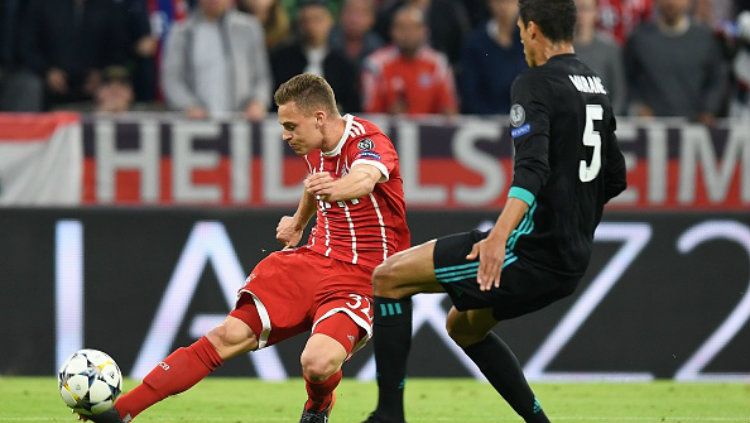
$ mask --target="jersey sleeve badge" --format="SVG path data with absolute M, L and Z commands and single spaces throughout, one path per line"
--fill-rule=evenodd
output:
M 525 110 L 522 105 L 516 103 L 511 106 L 510 113 L 510 122 L 512 126 L 517 128 L 522 125 L 525 121 L 526 117 Z
M 357 146 L 359 150 L 373 150 L 375 146 L 375 143 L 369 138 L 364 138 L 358 142 Z

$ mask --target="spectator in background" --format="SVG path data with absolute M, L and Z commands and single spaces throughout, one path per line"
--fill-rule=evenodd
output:
M 714 29 L 718 31 L 727 23 L 733 20 L 732 11 L 733 5 L 731 0 L 695 0 L 694 10 L 693 13 L 695 21 Z
M 298 17 L 299 10 L 303 7 L 305 0 L 281 0 L 281 2 L 290 17 L 293 21 L 297 21 Z M 339 13 L 345 0 L 325 0 L 324 2 L 328 9 L 334 17 L 339 16 Z
M 125 67 L 117 66 L 112 66 L 102 70 L 102 80 L 96 92 L 96 102 L 95 111 L 101 113 L 109 113 L 113 114 L 122 113 L 129 111 L 134 101 L 134 94 L 129 72 Z
M 373 0 L 346 0 L 342 9 L 338 25 L 331 31 L 330 42 L 331 48 L 344 52 L 350 60 L 356 63 L 359 68 L 365 58 L 383 45 L 382 39 L 372 30 L 375 22 L 375 6 Z
M 19 24 L 22 19 L 25 9 L 28 4 L 25 0 L 2 0 L 0 4 L 0 111 L 31 112 L 42 110 L 43 88 L 41 79 L 31 72 L 21 66 L 19 54 Z
M 119 14 L 124 21 L 128 32 L 129 59 L 133 71 L 132 86 L 135 92 L 136 99 L 143 102 L 157 100 L 157 70 L 156 57 L 159 47 L 159 38 L 152 32 L 147 0 L 126 0 L 114 3 L 120 8 Z
M 630 34 L 641 22 L 645 22 L 651 19 L 653 4 L 653 0 L 598 0 L 599 18 L 600 29 L 607 33 L 617 41 L 620 45 L 624 44 Z
M 447 58 L 427 45 L 427 29 L 422 9 L 412 6 L 404 6 L 395 13 L 393 21 L 392 37 L 394 45 L 379 49 L 366 59 L 363 74 L 363 83 L 365 91 L 365 111 L 370 113 L 411 114 L 444 114 L 451 115 L 457 113 L 457 103 L 454 84 L 454 78 Z
M 453 65 L 458 63 L 463 45 L 465 36 L 471 28 L 467 12 L 462 2 L 453 0 L 396 0 L 384 5 L 376 23 L 376 30 L 387 42 L 392 42 L 391 35 L 392 22 L 397 11 L 407 5 L 421 9 L 426 18 L 425 22 L 428 28 L 428 41 L 433 48 L 445 54 Z
M 464 0 L 462 3 L 466 9 L 469 18 L 470 26 L 473 28 L 477 28 L 486 21 L 490 13 L 487 0 Z
M 626 83 L 620 47 L 608 34 L 597 31 L 596 25 L 597 17 L 597 0 L 576 0 L 577 12 L 577 24 L 574 45 L 575 51 L 579 58 L 601 77 L 608 92 L 614 114 L 626 113 Z
M 163 102 L 164 97 L 159 74 L 159 71 L 162 67 L 163 51 L 167 36 L 170 31 L 173 24 L 187 19 L 189 12 L 189 5 L 187 0 L 146 0 L 149 17 L 151 32 L 158 41 L 157 48 L 154 58 L 155 68 L 156 73 L 154 82 L 151 87 L 146 87 L 143 91 L 149 90 L 153 91 L 157 100 Z M 138 74 L 136 76 L 135 89 L 137 94 L 141 89 Z
M 272 83 L 262 27 L 257 19 L 230 8 L 230 0 L 199 0 L 198 7 L 187 20 L 174 25 L 168 36 L 162 70 L 162 83 L 168 106 L 173 109 L 184 111 L 188 117 L 200 119 L 228 112 L 243 112 L 246 118 L 255 121 L 265 118 L 270 102 Z
M 277 86 L 294 76 L 301 73 L 310 73 L 324 77 L 332 87 L 336 95 L 337 100 L 341 109 L 347 112 L 357 112 L 361 110 L 361 104 L 359 91 L 359 74 L 355 64 L 346 57 L 342 52 L 332 49 L 329 45 L 329 37 L 334 22 L 326 2 L 322 0 L 304 0 L 299 5 L 298 14 L 299 40 L 274 52 L 272 56 L 272 63 L 274 78 Z
M 735 46 L 735 54 L 732 61 L 733 79 L 733 86 L 729 113 L 730 117 L 735 118 L 750 119 L 750 11 L 745 10 L 739 13 L 736 22 L 736 35 L 733 41 Z
M 462 72 L 459 81 L 462 103 L 462 112 L 469 114 L 508 114 L 510 107 L 510 96 L 511 86 L 516 76 L 527 67 L 517 25 L 518 5 L 517 0 L 486 0 L 492 15 L 491 19 L 470 34 L 462 54 L 461 65 Z
M 101 69 L 107 66 L 126 63 L 128 48 L 128 30 L 118 15 L 118 10 L 112 0 L 29 0 L 28 13 L 22 29 L 22 42 L 21 53 L 25 64 L 45 81 L 48 106 L 54 107 L 64 104 L 92 100 L 99 82 Z
M 684 116 L 710 125 L 722 105 L 726 79 L 726 68 L 719 45 L 708 27 L 690 21 L 690 0 L 657 0 L 658 15 L 654 22 L 641 24 L 629 38 L 625 53 L 625 66 L 635 113 L 640 116 Z
M 267 49 L 271 51 L 289 40 L 290 36 L 290 25 L 289 18 L 285 9 L 280 2 L 280 0 L 238 0 L 237 3 L 238 10 L 253 15 L 260 21 L 263 26 L 265 34 L 265 40 Z

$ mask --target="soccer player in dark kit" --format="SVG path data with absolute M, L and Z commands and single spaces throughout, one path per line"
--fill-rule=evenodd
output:
M 513 180 L 506 203 L 493 229 L 487 232 L 474 231 L 450 235 L 430 241 L 390 257 L 376 268 L 373 277 L 376 304 L 375 343 L 379 389 L 379 404 L 366 422 L 403 423 L 403 386 L 406 360 L 411 339 L 411 296 L 420 293 L 448 292 L 453 304 L 445 324 L 450 336 L 476 364 L 492 385 L 526 422 L 545 422 L 549 420 L 524 377 L 520 363 L 510 349 L 491 329 L 499 322 L 536 311 L 574 292 L 589 263 L 595 229 L 600 221 L 604 204 L 626 189 L 625 164 L 615 136 L 615 121 L 605 87 L 599 77 L 576 57 L 572 43 L 576 18 L 575 0 L 520 0 L 518 24 L 529 69 L 518 76 L 513 85 L 510 115 L 511 133 L 515 148 Z M 398 313 L 380 313 L 389 309 L 402 311 Z

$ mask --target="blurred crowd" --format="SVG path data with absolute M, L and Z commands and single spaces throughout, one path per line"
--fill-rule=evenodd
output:
M 272 90 L 296 73 L 310 72 L 324 76 L 331 83 L 343 111 L 416 115 L 425 114 L 508 114 L 511 82 L 526 67 L 516 21 L 518 12 L 517 0 L 12 0 L 0 0 L 0 111 L 74 110 L 103 113 L 117 113 L 136 110 L 172 110 L 196 119 L 242 113 L 248 120 L 260 120 L 273 111 Z M 750 117 L 750 0 L 576 0 L 579 18 L 574 47 L 580 58 L 601 75 L 610 94 L 615 112 L 621 115 L 683 117 L 708 124 L 721 117 Z

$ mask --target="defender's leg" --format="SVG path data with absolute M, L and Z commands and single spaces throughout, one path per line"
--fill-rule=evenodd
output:
M 493 309 L 470 310 L 461 312 L 452 306 L 446 324 L 448 332 L 451 337 L 477 365 L 497 391 L 526 422 L 541 423 L 550 423 L 525 378 L 519 361 L 510 349 L 491 329 L 497 324 L 497 320 L 493 317 Z
M 375 298 L 374 345 L 379 393 L 377 408 L 366 421 L 374 423 L 400 423 L 404 421 L 403 398 L 406 370 L 406 364 L 411 344 L 412 316 L 412 307 L 411 296 L 417 293 L 423 292 L 432 293 L 444 291 L 435 278 L 433 259 L 435 241 L 433 240 L 391 256 L 378 267 L 373 274 L 373 285 Z
M 417 293 L 435 293 L 445 291 L 436 279 L 433 258 L 436 241 L 432 240 L 391 256 L 375 269 L 373 276 L 373 287 L 375 296 L 394 299 L 407 298 Z

